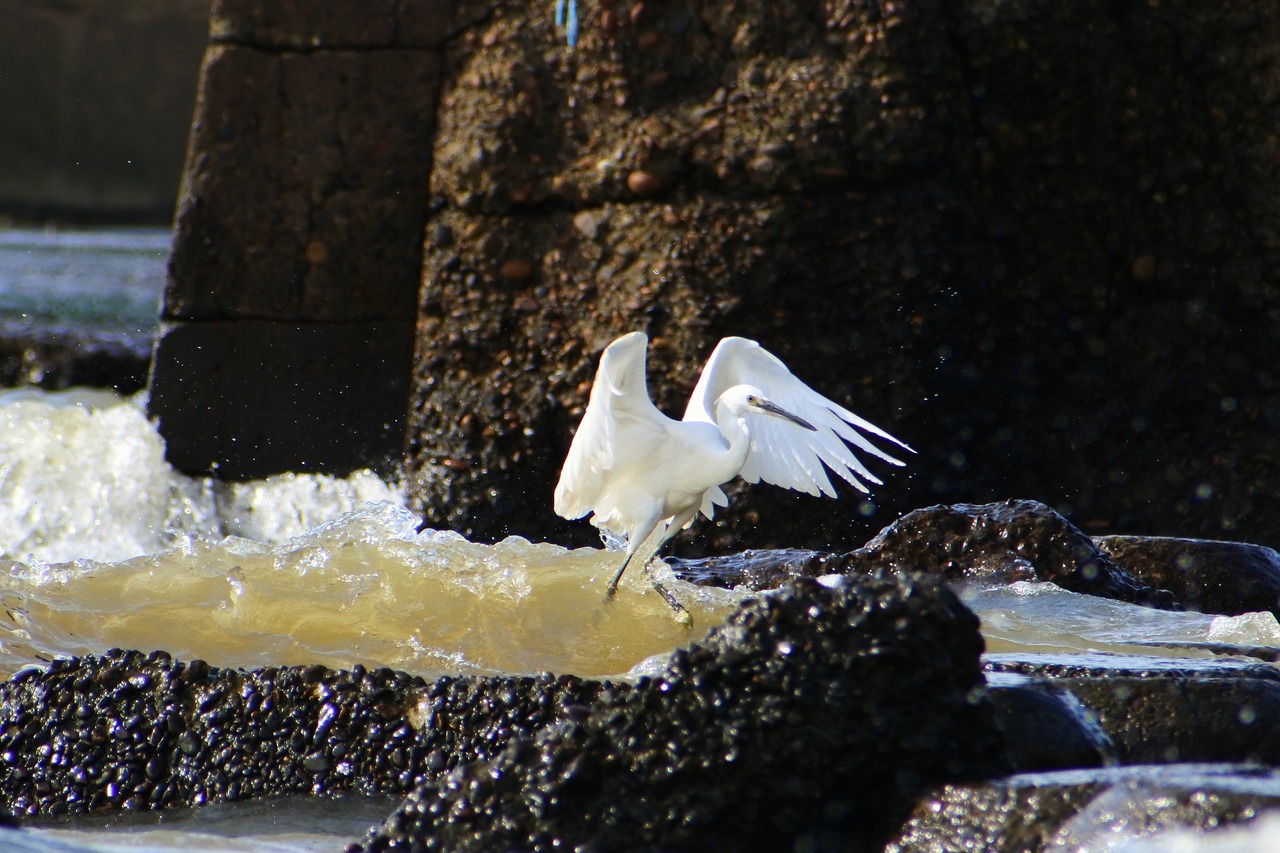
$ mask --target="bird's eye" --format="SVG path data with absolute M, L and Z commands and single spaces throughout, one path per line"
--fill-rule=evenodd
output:
M 749 404 L 755 404 L 759 401 L 755 395 L 748 395 L 746 399 Z

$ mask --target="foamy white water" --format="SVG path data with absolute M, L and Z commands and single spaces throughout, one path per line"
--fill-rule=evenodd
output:
M 614 676 L 685 643 L 721 620 L 740 595 L 666 579 L 666 584 L 691 612 L 694 628 L 681 623 L 638 572 L 613 607 L 602 607 L 603 586 L 619 557 L 601 549 L 570 550 L 513 536 L 493 545 L 475 544 L 452 532 L 417 531 L 419 519 L 404 508 L 400 491 L 366 471 L 341 479 L 316 475 L 285 475 L 233 485 L 182 476 L 165 463 L 161 438 L 144 416 L 142 399 L 126 400 L 104 391 L 0 393 L 0 554 L 9 561 L 0 602 L 0 672 L 54 657 L 99 652 L 112 647 L 156 649 L 225 666 L 322 663 L 336 667 L 388 666 L 427 676 L 445 674 L 555 671 Z
M 60 392 L 20 389 L 0 392 L 0 559 L 63 562 L 78 559 L 116 561 L 164 550 L 178 533 L 208 536 L 240 535 L 268 543 L 279 543 L 367 502 L 403 503 L 402 493 L 366 470 L 342 479 L 312 474 L 286 474 L 251 483 L 232 484 L 181 475 L 165 462 L 163 441 L 146 417 L 143 395 L 127 399 L 107 390 L 77 389 Z
M 1165 830 L 1148 834 L 1133 833 L 1138 837 L 1119 835 L 1112 846 L 1103 846 L 1104 841 L 1088 849 L 1101 852 L 1114 850 L 1118 853 L 1276 853 L 1280 848 L 1280 812 L 1270 811 L 1246 824 L 1218 828 L 1203 832 L 1188 830 Z

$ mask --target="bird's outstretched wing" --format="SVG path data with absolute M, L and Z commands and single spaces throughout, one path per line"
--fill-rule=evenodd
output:
M 591 391 L 588 405 L 572 441 L 554 493 L 554 511 L 564 518 L 575 519 L 595 510 L 602 497 L 607 473 L 619 463 L 619 452 L 627 452 L 619 438 L 639 427 L 656 435 L 663 431 L 668 420 L 653 404 L 648 394 L 646 374 L 647 335 L 634 331 L 617 339 L 604 350 Z
M 906 444 L 805 385 L 780 360 L 752 340 L 729 336 L 720 341 L 704 368 L 684 415 L 684 421 L 701 421 L 715 424 L 715 404 L 721 394 L 735 385 L 748 384 L 758 387 L 771 401 L 815 426 L 812 432 L 780 418 L 754 417 L 749 424 L 752 446 L 740 476 L 749 483 L 762 481 L 786 488 L 834 497 L 835 491 L 824 468 L 829 468 L 862 492 L 869 491 L 865 482 L 881 483 L 854 454 L 849 444 L 896 466 L 905 464 L 876 447 L 861 433 L 866 432 L 913 452 Z

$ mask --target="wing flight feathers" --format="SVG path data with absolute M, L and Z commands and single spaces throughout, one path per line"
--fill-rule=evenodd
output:
M 773 402 L 816 427 L 812 432 L 781 419 L 760 415 L 750 416 L 751 447 L 740 476 L 750 484 L 761 481 L 814 495 L 837 496 L 828 469 L 863 492 L 880 481 L 857 456 L 855 449 L 897 466 L 903 463 L 868 440 L 867 434 L 894 443 L 910 453 L 912 449 L 893 436 L 805 385 L 778 358 L 753 341 L 738 337 L 722 338 L 705 365 L 684 413 L 684 421 L 715 424 L 715 403 L 733 385 L 754 384 Z M 609 473 L 617 466 L 626 467 L 651 451 L 645 445 L 660 440 L 670 421 L 655 408 L 648 394 L 646 373 L 647 335 L 637 332 L 620 337 L 603 351 L 585 413 L 573 439 L 555 490 L 554 509 L 560 516 L 573 519 L 597 510 L 604 496 Z M 724 491 L 716 486 L 702 495 L 698 510 L 710 519 L 718 506 L 728 506 Z
M 742 383 L 758 387 L 773 402 L 816 426 L 812 432 L 781 420 L 763 416 L 752 417 L 749 427 L 753 443 L 741 476 L 748 482 L 763 482 L 816 495 L 836 496 L 827 468 L 860 490 L 867 493 L 867 483 L 878 484 L 882 482 L 860 461 L 849 445 L 896 466 L 905 464 L 870 442 L 863 432 L 896 444 L 911 453 L 911 448 L 887 432 L 813 390 L 794 376 L 782 361 L 755 342 L 739 337 L 726 337 L 714 349 L 691 396 L 683 420 L 715 423 L 715 403 L 727 389 Z
M 554 511 L 563 518 L 574 519 L 592 512 L 601 498 L 605 480 L 604 474 L 615 466 L 615 451 L 620 447 L 617 433 L 631 423 L 642 421 L 662 422 L 663 418 L 648 396 L 646 372 L 647 336 L 638 331 L 618 338 L 607 347 L 601 357 L 586 410 L 572 441 L 554 493 Z

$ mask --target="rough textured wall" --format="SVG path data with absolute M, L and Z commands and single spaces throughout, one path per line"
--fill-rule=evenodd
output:
M 341 469 L 399 457 L 426 522 L 486 538 L 512 533 L 573 543 L 593 541 L 591 528 L 554 519 L 549 496 L 603 345 L 620 333 L 641 328 L 652 336 L 651 387 L 661 406 L 678 412 L 704 358 L 722 334 L 756 337 L 816 387 L 918 448 L 906 473 L 876 467 L 889 483 L 870 500 L 822 501 L 757 487 L 685 548 L 857 545 L 902 510 L 933 503 L 1035 496 L 1096 532 L 1176 533 L 1277 543 L 1280 376 L 1274 366 L 1277 321 L 1278 10 L 1262 1 L 1134 3 L 969 0 L 961 3 L 606 1 L 583 4 L 583 38 L 570 50 L 551 22 L 553 3 L 453 1 L 310 4 L 287 0 L 218 2 L 179 220 L 166 316 L 174 324 L 159 346 L 152 401 L 179 467 L 246 477 L 284 468 Z
M 661 405 L 676 413 L 714 341 L 728 333 L 757 338 L 814 385 L 917 447 L 908 475 L 894 473 L 873 504 L 822 502 L 759 488 L 736 500 L 721 529 L 739 529 L 738 545 L 858 543 L 900 510 L 930 502 L 1036 495 L 1098 531 L 1173 532 L 1275 542 L 1280 377 L 1274 367 L 1277 290 L 1277 11 L 1267 3 L 1062 4 L 1024 0 L 950 4 L 589 3 L 578 49 L 563 48 L 542 5 L 499 3 L 449 45 L 433 179 L 439 212 L 427 230 L 411 449 L 427 520 L 490 537 L 510 532 L 590 542 L 590 527 L 561 525 L 550 513 L 550 491 L 602 347 L 616 334 L 642 328 L 654 338 L 650 384 Z
M 0 0 L 0 116 L 0 212 L 29 216 L 55 216 L 101 221 L 142 220 L 167 223 L 172 215 L 195 92 L 196 76 L 206 39 L 209 0 Z
M 215 2 L 180 202 L 162 317 L 165 323 L 154 361 L 149 412 L 159 420 L 171 463 L 186 471 L 212 471 L 234 480 L 290 470 L 341 472 L 370 465 L 389 472 L 401 455 L 435 117 L 441 46 L 450 15 L 445 3 L 421 3 L 401 9 L 394 3 L 267 3 L 221 0 Z

